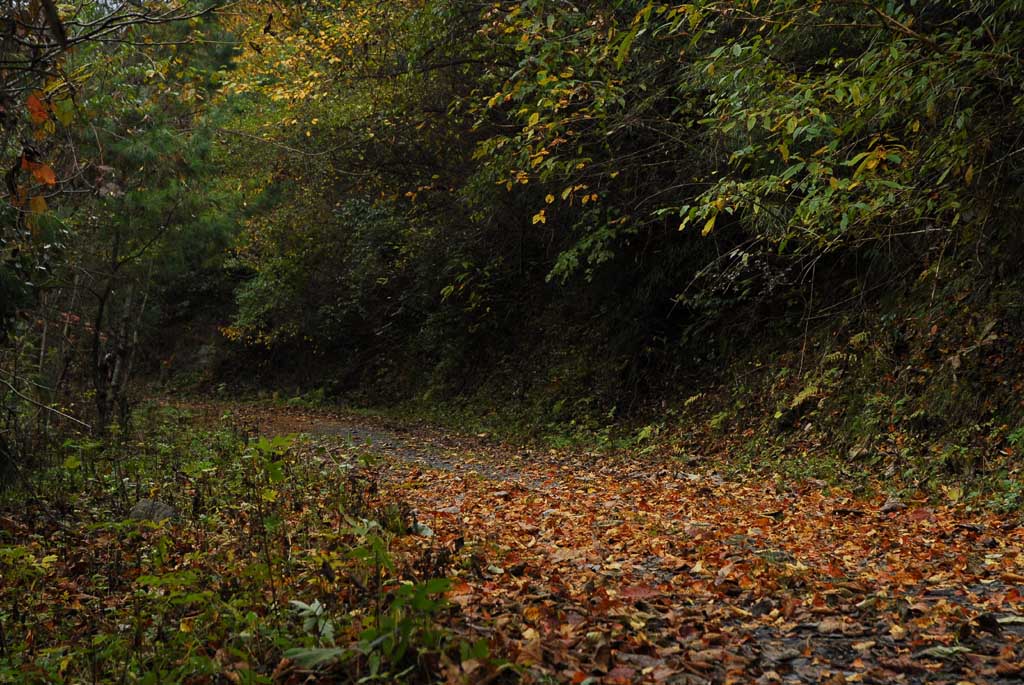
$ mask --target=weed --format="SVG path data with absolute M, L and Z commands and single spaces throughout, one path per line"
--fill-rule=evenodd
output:
M 298 649 L 308 661 L 318 654 L 345 666 L 331 676 L 336 681 L 420 679 L 436 669 L 442 651 L 460 647 L 437 620 L 446 610 L 444 579 L 411 580 L 415 559 L 394 558 L 390 541 L 417 525 L 407 504 L 381 499 L 372 469 L 348 461 L 340 467 L 292 436 L 256 439 L 234 426 L 212 432 L 196 430 L 180 412 L 151 408 L 141 413 L 140 434 L 113 441 L 66 442 L 51 468 L 38 471 L 24 487 L 1 494 L 0 509 L 5 525 L 0 544 L 0 682 L 181 682 L 209 678 L 263 684 L 288 650 Z M 126 520 L 127 510 L 138 498 L 157 499 L 177 510 L 177 519 L 158 523 Z

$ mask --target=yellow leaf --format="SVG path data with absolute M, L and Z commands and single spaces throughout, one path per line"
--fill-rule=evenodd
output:
M 706 237 L 714 228 L 717 217 L 717 214 L 711 217 L 705 224 L 702 230 L 701 234 Z
M 941 486 L 941 488 L 948 499 L 951 503 L 955 504 L 961 500 L 963 496 L 963 488 L 958 486 Z
M 535 126 L 539 121 L 539 117 L 540 117 L 539 113 L 535 112 L 529 117 L 528 124 L 530 127 Z
M 853 83 L 850 87 L 850 92 L 854 105 L 859 105 L 862 100 L 862 95 L 858 85 Z
M 716 210 L 720 211 L 724 209 L 726 204 L 725 197 L 719 196 L 713 204 Z
M 545 199 L 545 200 L 547 204 L 552 204 L 550 203 L 554 202 L 555 198 L 552 194 L 548 194 Z
M 965 175 L 965 181 L 967 185 L 971 185 L 973 180 L 974 172 L 974 168 L 973 164 L 967 168 Z
M 33 196 L 29 202 L 29 211 L 34 214 L 43 214 L 47 209 L 47 204 L 45 198 L 40 195 Z
M 543 210 L 540 211 L 532 217 L 532 224 L 537 225 L 535 224 L 542 223 L 542 224 L 546 223 L 546 217 L 545 210 L 541 209 Z

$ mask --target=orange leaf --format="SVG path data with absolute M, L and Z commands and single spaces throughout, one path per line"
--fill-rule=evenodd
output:
M 49 109 L 48 105 L 44 103 L 37 93 L 29 94 L 26 103 L 32 123 L 38 126 L 49 119 Z
M 54 171 L 49 165 L 42 163 L 31 163 L 31 171 L 34 178 L 41 183 L 52 186 L 58 182 Z

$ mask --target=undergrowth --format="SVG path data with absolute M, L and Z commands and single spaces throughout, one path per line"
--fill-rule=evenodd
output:
M 440 671 L 449 654 L 487 658 L 487 643 L 461 642 L 445 625 L 457 610 L 446 601 L 445 554 L 431 548 L 430 538 L 412 536 L 418 524 L 406 504 L 382 497 L 375 472 L 353 455 L 292 437 L 260 438 L 229 426 L 212 432 L 194 428 L 187 415 L 171 409 L 149 408 L 136 436 L 67 442 L 55 464 L 1 495 L 0 517 L 0 682 L 241 683 L 306 682 L 428 681 Z M 174 517 L 158 522 L 128 518 L 139 499 L 157 500 L 174 508 Z

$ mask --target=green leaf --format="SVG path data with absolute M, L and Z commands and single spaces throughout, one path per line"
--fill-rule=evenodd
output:
M 916 658 L 927 657 L 942 659 L 949 659 L 961 654 L 970 653 L 971 649 L 958 645 L 953 646 L 937 646 L 922 650 L 915 655 Z
M 345 656 L 345 650 L 338 648 L 295 648 L 284 651 L 284 656 L 295 662 L 300 666 L 306 668 L 314 668 Z
M 270 462 L 266 464 L 266 470 L 268 481 L 271 483 L 281 483 L 285 478 L 281 462 Z
M 423 584 L 424 591 L 430 594 L 441 593 L 448 591 L 451 587 L 451 581 L 446 578 L 434 578 L 427 581 Z
M 616 67 L 621 68 L 627 58 L 632 45 L 638 34 L 638 28 L 634 28 L 632 31 L 628 32 L 620 45 L 616 58 Z

